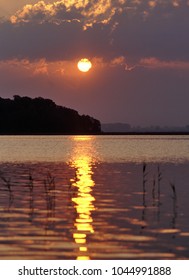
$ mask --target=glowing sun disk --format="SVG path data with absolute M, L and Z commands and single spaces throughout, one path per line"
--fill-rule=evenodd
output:
M 78 69 L 82 72 L 87 72 L 91 69 L 92 65 L 92 64 L 89 59 L 85 58 L 84 58 L 80 60 L 77 65 Z

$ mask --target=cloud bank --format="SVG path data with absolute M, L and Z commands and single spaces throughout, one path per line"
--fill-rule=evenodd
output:
M 68 60 L 83 56 L 96 57 L 102 57 L 105 61 L 114 59 L 118 57 L 123 57 L 132 63 L 136 63 L 145 58 L 152 57 L 162 60 L 177 60 L 175 61 L 189 60 L 189 37 L 187 36 L 189 27 L 189 1 L 161 1 L 142 1 L 138 0 L 128 1 L 121 0 L 113 1 L 108 0 L 92 1 L 87 0 L 85 1 L 68 1 L 64 0 L 48 4 L 41 0 L 35 4 L 28 4 L 11 16 L 9 21 L 0 22 L 0 60 L 19 59 L 25 59 L 33 60 L 37 59 L 56 60 Z

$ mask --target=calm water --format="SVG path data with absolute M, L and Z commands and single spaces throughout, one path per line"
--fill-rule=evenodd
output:
M 0 136 L 0 259 L 189 259 L 189 136 L 19 136 Z

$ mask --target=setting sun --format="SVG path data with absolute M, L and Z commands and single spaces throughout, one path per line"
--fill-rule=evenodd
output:
M 78 69 L 82 72 L 87 72 L 91 69 L 92 65 L 92 63 L 86 58 L 84 58 L 80 60 L 77 65 Z

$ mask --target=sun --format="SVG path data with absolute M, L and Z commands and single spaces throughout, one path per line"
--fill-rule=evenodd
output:
M 82 58 L 78 63 L 77 65 L 78 69 L 82 72 L 87 72 L 91 69 L 92 65 L 92 64 L 89 59 L 85 58 Z

